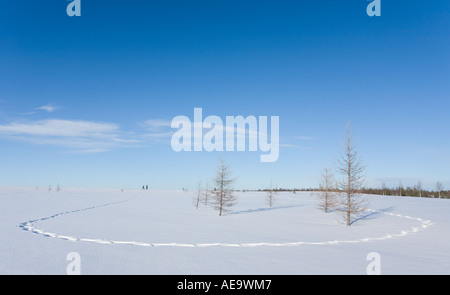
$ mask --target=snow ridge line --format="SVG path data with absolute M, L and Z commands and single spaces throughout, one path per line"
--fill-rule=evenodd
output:
M 132 241 L 117 241 L 98 239 L 80 238 L 53 233 L 39 229 L 32 225 L 40 221 L 44 221 L 64 215 L 108 206 L 121 203 L 126 201 L 121 201 L 87 208 L 60 213 L 47 217 L 22 223 L 18 227 L 25 231 L 27 231 L 50 238 L 55 238 L 75 242 L 84 242 L 108 245 L 127 245 L 145 247 L 183 247 L 187 248 L 202 247 L 292 247 L 304 245 L 335 245 L 357 243 L 380 241 L 402 237 L 424 230 L 434 224 L 429 220 L 403 215 L 369 209 L 366 211 L 377 213 L 382 213 L 391 216 L 413 220 L 419 222 L 419 226 L 414 226 L 407 230 L 403 230 L 399 233 L 393 234 L 389 234 L 379 237 L 370 237 L 352 240 L 337 240 L 318 242 L 311 242 L 305 241 L 281 243 L 266 242 L 254 243 L 167 243 L 152 243 Z

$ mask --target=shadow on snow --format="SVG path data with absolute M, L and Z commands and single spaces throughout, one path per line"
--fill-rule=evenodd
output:
M 263 208 L 251 209 L 233 212 L 228 213 L 227 215 L 234 215 L 250 213 L 258 213 L 268 211 L 276 210 L 281 209 L 285 209 L 298 207 L 302 207 L 304 205 L 288 205 L 284 206 L 275 207 L 267 208 Z
M 377 218 L 382 214 L 384 213 L 393 211 L 395 208 L 395 206 L 391 206 L 384 209 L 379 210 L 370 212 L 359 217 L 352 221 L 351 221 L 350 225 L 351 225 L 359 221 L 366 220 L 372 220 Z

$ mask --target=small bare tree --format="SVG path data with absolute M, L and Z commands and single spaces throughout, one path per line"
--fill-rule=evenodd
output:
M 275 201 L 277 194 L 276 190 L 274 190 L 272 185 L 272 181 L 271 181 L 269 190 L 268 188 L 266 194 L 266 203 L 271 209 Z
M 344 153 L 342 155 L 339 164 L 338 170 L 343 177 L 338 184 L 338 187 L 342 196 L 339 209 L 343 214 L 347 226 L 351 225 L 353 220 L 353 216 L 358 216 L 365 212 L 367 208 L 367 204 L 366 200 L 362 198 L 360 193 L 364 182 L 364 174 L 365 166 L 362 162 L 354 144 L 350 132 L 350 126 L 347 124 Z
M 443 187 L 442 183 L 438 181 L 436 184 L 436 190 L 438 194 L 438 197 L 441 198 L 441 193 L 443 189 Z
M 336 190 L 334 176 L 332 172 L 328 168 L 324 168 L 320 176 L 320 181 L 318 195 L 318 207 L 326 213 L 328 213 L 330 209 L 335 208 L 336 204 L 336 199 L 335 192 Z
M 211 193 L 209 187 L 209 183 L 207 180 L 203 191 L 203 195 L 202 202 L 204 205 L 208 205 L 208 203 Z
M 387 187 L 385 182 L 383 182 L 381 188 L 383 196 L 385 196 L 386 195 Z
M 422 182 L 420 181 L 418 181 L 417 187 L 416 187 L 419 194 L 419 197 L 422 197 L 422 193 L 423 189 Z
M 234 180 L 231 176 L 231 171 L 229 167 L 225 165 L 224 159 L 221 159 L 216 169 L 216 175 L 213 181 L 214 181 L 215 188 L 213 193 L 213 197 L 211 201 L 211 204 L 213 208 L 219 211 L 219 216 L 222 216 L 223 213 L 231 211 L 231 208 L 238 202 L 234 194 L 232 187 Z
M 198 209 L 202 194 L 202 189 L 201 180 L 199 180 L 197 185 L 197 189 L 194 192 L 194 204 L 195 202 L 196 209 Z
M 398 187 L 399 196 L 402 197 L 404 189 L 403 190 L 403 185 L 401 181 L 400 180 Z

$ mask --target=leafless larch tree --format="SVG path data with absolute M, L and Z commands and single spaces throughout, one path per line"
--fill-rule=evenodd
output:
M 338 165 L 338 170 L 342 177 L 338 184 L 341 197 L 340 202 L 339 209 L 342 213 L 347 226 L 350 226 L 354 220 L 353 217 L 362 215 L 367 208 L 367 203 L 365 199 L 363 199 L 360 193 L 364 182 L 364 176 L 363 174 L 365 167 L 361 160 L 357 151 L 350 133 L 350 127 L 348 124 L 347 126 L 344 151 Z
M 416 187 L 417 191 L 418 191 L 419 197 L 422 197 L 422 193 L 423 189 L 422 182 L 420 181 L 418 181 L 418 183 Z
M 336 184 L 334 179 L 334 175 L 328 168 L 324 168 L 320 176 L 320 180 L 319 189 L 317 194 L 318 198 L 318 208 L 322 210 L 326 213 L 328 213 L 330 209 L 336 208 Z
M 438 194 L 438 197 L 441 198 L 441 193 L 443 189 L 443 185 L 442 183 L 438 181 L 436 184 L 436 190 Z
M 197 187 L 195 191 L 194 192 L 194 203 L 196 207 L 197 210 L 201 201 L 202 193 L 203 195 L 201 180 L 199 180 L 197 184 Z
M 266 203 L 271 209 L 275 201 L 277 194 L 276 190 L 274 190 L 272 184 L 272 180 L 270 186 L 270 187 L 271 188 L 267 189 L 266 196 Z
M 234 180 L 231 176 L 231 171 L 229 167 L 225 165 L 224 159 L 221 159 L 216 169 L 216 173 L 215 177 L 213 181 L 214 185 L 214 189 L 210 203 L 213 208 L 219 211 L 219 216 L 222 216 L 223 213 L 230 212 L 232 207 L 238 202 L 234 194 L 233 187 L 232 187 Z
M 208 205 L 209 199 L 212 194 L 210 190 L 209 183 L 210 182 L 206 181 L 205 186 L 203 190 L 203 193 L 202 202 L 204 205 Z

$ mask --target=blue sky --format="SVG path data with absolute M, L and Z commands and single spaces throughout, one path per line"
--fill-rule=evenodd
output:
M 66 8 L 70 1 L 1 1 L 0 6 L 0 146 L 2 158 L 0 185 L 54 186 L 135 188 L 146 184 L 159 189 L 193 188 L 197 180 L 212 177 L 220 152 L 175 153 L 171 148 L 169 121 L 180 114 L 193 118 L 194 107 L 201 107 L 205 116 L 280 116 L 280 157 L 276 163 L 259 163 L 259 152 L 227 152 L 225 156 L 237 179 L 236 188 L 263 188 L 272 183 L 284 187 L 315 187 L 320 169 L 328 166 L 333 168 L 341 150 L 346 124 L 350 122 L 362 157 L 367 164 L 366 175 L 368 185 L 380 186 L 383 181 L 389 186 L 416 184 L 419 179 L 430 188 L 439 180 L 450 189 L 450 127 L 448 112 L 450 105 L 450 2 L 445 0 L 431 1 L 382 1 L 382 16 L 370 18 L 366 13 L 367 1 L 100 1 L 81 0 L 81 17 L 67 17 Z

